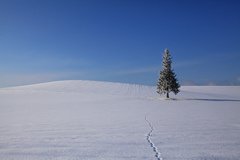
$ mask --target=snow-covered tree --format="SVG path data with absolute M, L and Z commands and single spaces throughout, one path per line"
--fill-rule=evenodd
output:
M 166 93 L 166 97 L 169 98 L 169 93 L 172 92 L 176 95 L 176 94 L 181 91 L 179 90 L 180 86 L 177 79 L 173 69 L 171 69 L 171 63 L 172 63 L 171 59 L 172 59 L 169 51 L 167 50 L 169 49 L 165 49 L 165 54 L 163 54 L 162 71 L 159 72 L 159 74 L 160 78 L 158 79 L 157 88 L 157 93 L 161 94 L 160 95 L 164 93 L 165 95 Z

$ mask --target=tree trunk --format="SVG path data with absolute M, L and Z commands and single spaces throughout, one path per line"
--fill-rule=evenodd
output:
M 167 98 L 169 98 L 169 93 L 167 91 Z

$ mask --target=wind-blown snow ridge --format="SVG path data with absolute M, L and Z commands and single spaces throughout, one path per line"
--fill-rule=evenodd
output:
M 133 84 L 110 82 L 97 81 L 79 80 L 66 80 L 64 81 L 58 81 L 43 83 L 21 86 L 4 88 L 0 88 L 0 91 L 4 92 L 12 90 L 17 91 L 41 92 L 63 93 L 76 94 L 85 94 L 85 95 L 89 94 L 122 96 L 141 97 L 149 97 L 154 100 L 159 100 L 159 95 L 156 91 L 156 86 L 150 86 Z M 181 86 L 181 92 L 177 95 L 179 100 L 211 100 L 234 101 L 239 100 L 240 95 L 239 90 L 240 86 Z M 171 94 L 170 97 L 174 98 L 175 96 Z
M 78 80 L 67 80 L 65 81 L 59 81 L 43 83 L 30 85 L 14 87 L 5 88 L 1 89 L 0 90 L 12 90 L 14 89 L 16 91 L 25 90 L 36 92 L 48 92 L 61 93 L 82 94 L 109 95 L 121 96 L 142 97 L 158 97 L 158 95 L 155 90 L 155 87 L 142 85 L 130 84 L 125 83 L 107 82 L 96 81 Z
M 150 144 L 153 149 L 154 153 L 155 151 L 155 156 L 157 159 L 158 160 L 162 160 L 162 158 L 160 158 L 160 154 L 161 155 L 154 143 L 151 141 L 150 137 L 151 137 L 154 130 L 154 128 L 152 124 L 147 118 L 148 113 L 147 115 L 146 113 L 145 118 L 145 119 L 148 123 L 151 129 L 151 130 L 148 134 L 146 140 L 147 138 L 148 143 Z

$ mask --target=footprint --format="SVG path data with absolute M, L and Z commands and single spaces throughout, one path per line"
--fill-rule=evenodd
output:
M 147 139 L 148 142 L 153 149 L 154 153 L 155 151 L 155 156 L 157 159 L 158 160 L 162 160 L 162 158 L 160 158 L 160 153 L 157 149 L 157 148 L 153 142 L 151 141 L 150 137 L 151 137 L 154 130 L 154 128 L 152 124 L 147 118 L 148 113 L 147 115 L 146 113 L 145 118 L 145 119 L 148 123 L 151 129 L 151 130 L 148 134 L 146 139 Z

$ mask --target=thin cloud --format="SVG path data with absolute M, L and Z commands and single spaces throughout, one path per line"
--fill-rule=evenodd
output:
M 196 86 L 197 84 L 195 82 L 188 80 L 183 80 L 179 83 L 183 86 Z
M 213 86 L 232 86 L 237 85 L 235 82 L 231 81 L 211 81 L 205 80 L 205 83 L 202 85 Z
M 32 84 L 47 82 L 61 80 L 68 79 L 68 77 L 74 77 L 86 74 L 82 72 L 63 72 L 61 73 L 45 73 L 27 74 L 12 74 L 2 75 L 0 79 L 0 87 L 5 87 L 16 86 Z
M 238 82 L 240 82 L 240 77 L 237 78 Z
M 200 64 L 200 61 L 181 61 L 183 62 L 178 62 L 172 63 L 172 66 L 175 68 L 181 67 L 192 66 Z
M 159 72 L 161 69 L 162 71 L 162 68 L 160 64 L 159 66 L 151 67 L 142 68 L 132 69 L 121 71 L 117 72 L 117 75 L 126 75 L 135 74 L 144 73 Z M 191 66 L 196 65 L 201 63 L 198 61 L 184 61 L 186 62 L 182 62 L 172 63 L 173 69 L 176 68 L 180 67 Z
M 128 75 L 133 74 L 146 73 L 157 72 L 162 68 L 160 67 L 150 67 L 148 68 L 143 68 L 133 69 L 122 71 L 117 72 L 116 74 L 119 75 Z

